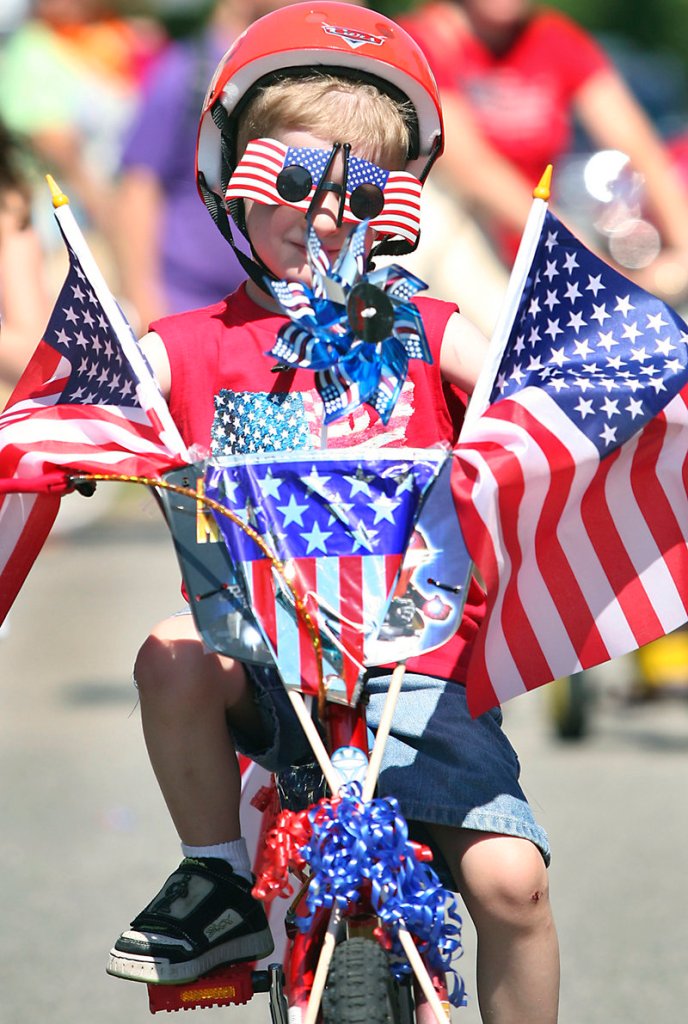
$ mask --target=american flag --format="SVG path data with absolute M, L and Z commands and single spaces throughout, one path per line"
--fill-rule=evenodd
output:
M 54 494 L 9 493 L 18 488 L 40 489 L 42 475 L 56 470 L 152 475 L 188 461 L 185 447 L 130 329 L 95 266 L 68 206 L 58 208 L 56 218 L 69 252 L 69 269 L 44 335 L 0 417 L 0 622 L 4 619 L 51 528 L 60 502 Z
M 317 694 L 318 670 L 312 632 L 295 612 L 293 596 L 273 571 L 273 558 L 284 564 L 286 577 L 304 602 L 322 646 L 324 670 L 329 698 L 346 702 L 356 700 L 368 643 L 376 640 L 394 590 L 405 551 L 424 499 L 443 463 L 443 454 L 398 450 L 393 454 L 320 450 L 309 453 L 274 453 L 264 457 L 218 460 L 208 468 L 205 493 L 224 505 L 263 538 L 271 557 L 243 530 L 221 514 L 215 516 L 230 553 L 243 572 L 252 607 L 286 686 Z
M 487 411 L 466 425 L 459 440 L 461 521 L 467 546 L 488 588 L 488 610 L 469 666 L 469 702 L 474 715 L 524 691 L 630 651 L 680 626 L 688 617 L 688 502 L 685 495 L 688 476 L 688 326 L 660 300 L 638 288 L 589 251 L 547 210 Z
M 330 157 L 331 150 L 309 148 L 289 147 L 273 139 L 258 139 L 250 142 L 230 179 L 225 197 L 227 201 L 245 198 L 261 203 L 290 205 L 303 210 L 307 210 Z M 351 213 L 350 200 L 352 191 L 360 185 L 370 183 L 380 188 L 384 196 L 384 207 L 381 213 L 370 220 L 370 225 L 381 234 L 397 235 L 414 244 L 420 231 L 420 199 L 422 187 L 420 181 L 408 172 L 385 170 L 365 160 L 351 156 L 348 162 L 348 174 L 343 218 L 345 222 L 358 223 L 359 219 Z M 276 178 L 284 168 L 295 164 L 306 168 L 311 175 L 313 184 L 309 195 L 299 202 L 287 203 L 277 191 Z

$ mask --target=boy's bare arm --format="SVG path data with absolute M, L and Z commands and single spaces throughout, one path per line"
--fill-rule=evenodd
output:
M 154 374 L 161 391 L 166 400 L 169 396 L 171 383 L 171 373 L 169 361 L 163 341 L 157 333 L 150 332 L 140 339 L 139 344 Z
M 443 379 L 457 386 L 468 395 L 472 393 L 482 367 L 489 341 L 478 328 L 466 317 L 459 313 L 455 313 L 449 318 L 442 341 L 440 356 L 440 368 Z

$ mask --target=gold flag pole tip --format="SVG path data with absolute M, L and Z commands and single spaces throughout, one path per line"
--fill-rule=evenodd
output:
M 553 168 L 551 164 L 548 164 L 537 186 L 533 192 L 533 198 L 547 201 L 550 199 Z
M 48 174 L 46 176 L 46 180 L 50 190 L 52 199 L 53 207 L 57 208 L 65 205 L 69 205 L 69 200 L 67 195 L 62 192 L 52 175 Z

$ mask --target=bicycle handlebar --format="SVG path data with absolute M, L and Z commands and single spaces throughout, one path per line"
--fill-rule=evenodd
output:
M 75 485 L 71 475 L 63 471 L 55 471 L 25 478 L 0 478 L 0 494 L 17 493 L 64 494 L 75 489 Z

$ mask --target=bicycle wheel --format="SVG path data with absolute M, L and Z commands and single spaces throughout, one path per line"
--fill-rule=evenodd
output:
M 345 940 L 335 948 L 323 1000 L 322 1012 L 324 1024 L 395 1024 L 413 1019 L 406 1004 L 410 997 L 408 991 L 399 992 L 390 972 L 386 953 L 375 940 L 357 937 Z
M 549 684 L 548 691 L 550 715 L 557 735 L 564 740 L 581 740 L 587 733 L 589 728 L 590 706 L 590 690 L 584 673 L 580 672 L 567 677 L 563 677 Z

